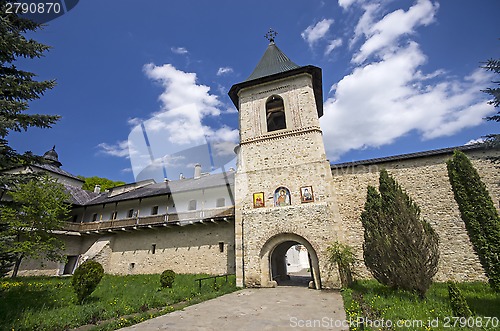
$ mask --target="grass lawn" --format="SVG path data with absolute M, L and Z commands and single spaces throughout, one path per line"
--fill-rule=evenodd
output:
M 210 299 L 236 290 L 234 276 L 230 276 L 227 285 L 224 278 L 218 278 L 216 287 L 213 280 L 203 281 L 201 292 L 195 279 L 208 276 L 206 275 L 177 275 L 172 289 L 160 289 L 159 275 L 137 275 L 121 276 L 105 275 L 97 288 L 92 294 L 81 306 L 74 303 L 76 297 L 71 286 L 71 277 L 21 277 L 14 279 L 0 278 L 0 330 L 65 330 L 88 324 L 98 324 L 93 330 L 110 330 L 129 325 L 182 308 L 188 305 Z
M 456 329 L 465 330 L 500 330 L 500 294 L 495 294 L 486 283 L 478 282 L 457 284 L 474 314 L 473 318 L 460 320 L 453 317 L 448 295 L 447 283 L 436 283 L 431 286 L 424 300 L 419 299 L 417 295 L 403 291 L 395 291 L 380 284 L 374 280 L 363 280 L 356 283 L 350 288 L 342 291 L 343 298 L 348 320 L 359 321 L 363 319 L 373 321 L 371 326 L 368 322 L 364 325 L 355 323 L 351 324 L 351 330 L 452 330 Z M 460 329 L 461 324 L 467 326 Z M 392 328 L 388 327 L 391 322 Z

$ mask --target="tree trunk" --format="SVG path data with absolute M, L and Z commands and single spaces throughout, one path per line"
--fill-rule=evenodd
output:
M 21 253 L 17 259 L 16 260 L 14 267 L 13 272 L 11 277 L 13 278 L 17 277 L 17 276 L 19 269 L 21 263 L 23 258 L 24 258 L 24 254 Z

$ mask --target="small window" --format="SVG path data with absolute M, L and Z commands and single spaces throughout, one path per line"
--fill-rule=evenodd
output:
M 219 250 L 222 254 L 224 251 L 224 242 L 219 242 Z
M 224 207 L 225 205 L 225 198 L 220 198 L 216 200 L 216 207 Z
M 114 211 L 111 215 L 111 220 L 115 220 L 117 217 L 117 211 Z
M 73 222 L 77 222 L 78 218 L 78 215 L 74 215 L 72 220 Z
M 158 214 L 159 206 L 153 206 L 151 211 L 151 215 L 156 215 Z
M 128 212 L 128 218 L 132 218 L 134 215 L 134 209 L 130 209 Z
M 96 222 L 97 220 L 97 218 L 98 214 L 96 213 L 95 212 L 92 216 L 92 222 Z
M 156 244 L 152 244 L 151 251 L 152 254 L 155 254 L 156 250 Z
M 270 132 L 278 130 L 286 129 L 286 123 L 284 107 L 283 99 L 279 96 L 273 95 L 268 100 L 266 103 L 266 111 L 267 131 Z
M 195 200 L 190 200 L 188 206 L 188 210 L 196 210 L 197 208 L 197 201 Z

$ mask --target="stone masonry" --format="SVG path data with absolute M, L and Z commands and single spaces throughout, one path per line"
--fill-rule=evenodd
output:
M 363 229 L 360 218 L 366 199 L 367 185 L 378 187 L 379 170 L 385 169 L 393 176 L 421 208 L 421 216 L 428 221 L 439 234 L 440 256 L 436 281 L 445 281 L 451 279 L 463 281 L 485 280 L 484 272 L 470 242 L 449 182 L 446 165 L 446 160 L 452 157 L 451 153 L 437 155 L 423 156 L 417 158 L 377 163 L 368 163 L 356 166 L 332 167 L 334 189 L 343 222 L 346 242 L 354 247 L 359 261 L 357 271 L 361 277 L 371 277 L 363 262 L 362 246 L 363 242 Z M 466 152 L 488 189 L 497 209 L 499 209 L 500 195 L 500 174 L 496 165 L 490 162 L 487 158 L 492 155 L 500 155 L 498 151 L 478 149 Z
M 269 255 L 279 243 L 290 240 L 290 235 L 295 235 L 295 241 L 312 248 L 311 256 L 313 273 L 322 284 L 338 283 L 338 279 L 328 279 L 324 252 L 328 243 L 339 238 L 341 224 L 332 195 L 332 183 L 330 166 L 326 158 L 311 81 L 311 75 L 302 74 L 240 90 L 240 149 L 238 159 L 238 168 L 235 179 L 236 221 L 235 225 L 237 280 L 238 285 L 255 286 L 274 286 L 269 270 Z M 266 102 L 271 95 L 278 95 L 283 99 L 287 126 L 285 130 L 270 132 L 266 131 L 265 110 Z M 287 187 L 291 194 L 291 206 L 275 207 L 273 194 L 278 187 Z M 300 196 L 300 187 L 313 186 L 314 202 L 302 204 Z M 265 203 L 264 208 L 254 208 L 252 194 L 263 191 Z M 278 238 L 275 245 L 266 249 L 266 243 L 274 238 Z

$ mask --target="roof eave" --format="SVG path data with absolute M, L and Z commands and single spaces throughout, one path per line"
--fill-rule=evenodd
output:
M 322 73 L 321 68 L 312 65 L 309 65 L 286 71 L 248 81 L 246 81 L 233 85 L 229 91 L 228 94 L 239 112 L 239 93 L 242 89 L 253 86 L 258 85 L 280 79 L 298 75 L 306 72 L 312 76 L 313 90 L 319 118 L 323 115 L 323 104 L 322 81 Z

